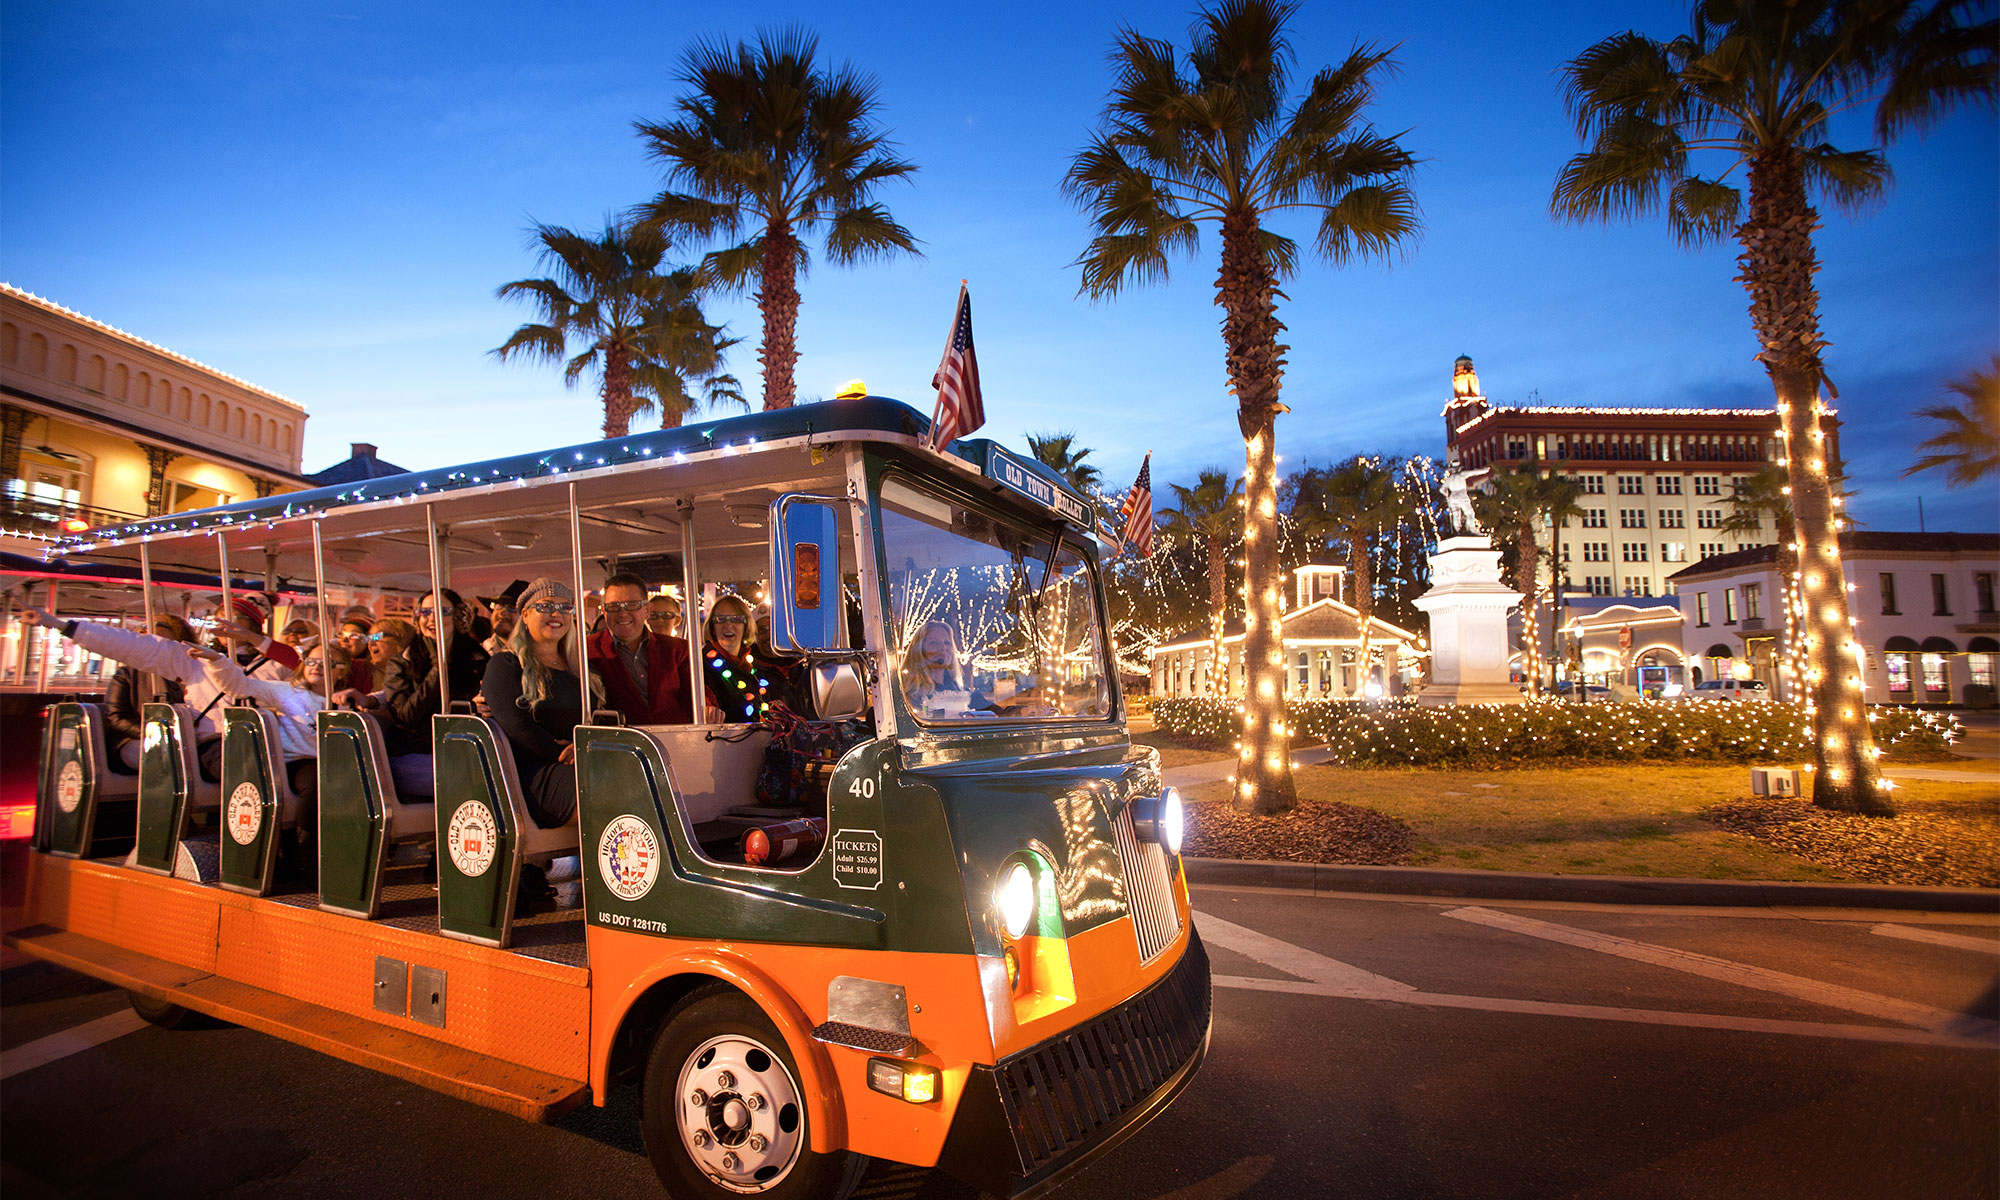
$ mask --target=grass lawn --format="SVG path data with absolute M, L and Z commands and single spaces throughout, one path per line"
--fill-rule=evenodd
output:
M 1304 766 L 1295 771 L 1299 794 L 1304 801 L 1336 801 L 1371 809 L 1406 823 L 1416 836 L 1411 865 L 1551 873 L 1800 881 L 1843 881 L 1854 877 L 1710 824 L 1696 814 L 1704 807 L 1750 795 L 1747 766 L 1628 766 L 1464 772 Z M 1910 780 L 1897 789 L 1898 800 L 1924 806 L 1990 808 L 1997 789 L 1992 784 Z M 1231 785 L 1219 782 L 1184 790 L 1190 803 L 1227 802 Z
M 1163 769 L 1213 762 L 1229 757 L 1226 753 L 1221 753 L 1211 748 L 1191 748 L 1156 730 L 1149 721 L 1135 721 L 1130 725 L 1130 736 L 1133 743 L 1151 747 L 1159 751 Z

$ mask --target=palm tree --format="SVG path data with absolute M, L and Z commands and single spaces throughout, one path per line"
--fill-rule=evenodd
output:
M 1226 612 L 1227 546 L 1234 540 L 1243 526 L 1243 496 L 1241 480 L 1233 481 L 1221 470 L 1202 470 L 1193 488 L 1169 483 L 1178 506 L 1161 510 L 1165 535 L 1204 546 L 1209 584 L 1211 651 L 1208 685 L 1211 695 L 1227 695 L 1229 691 L 1223 649 L 1223 637 Z
M 1945 428 L 1920 444 L 1918 448 L 1927 452 L 1902 474 L 1906 477 L 1926 469 L 1944 470 L 1949 487 L 1969 487 L 1988 476 L 2000 473 L 2000 355 L 1995 356 L 1990 370 L 1973 370 L 1965 378 L 1947 383 L 1947 389 L 1963 398 L 1962 407 L 1945 402 L 1916 410 L 1916 415 L 1938 422 Z
M 915 240 L 873 197 L 880 184 L 913 174 L 915 165 L 895 157 L 874 120 L 878 86 L 849 66 L 820 67 L 816 38 L 801 29 L 759 33 L 754 43 L 697 42 L 682 57 L 680 80 L 690 88 L 671 123 L 637 122 L 635 127 L 665 171 L 667 188 L 638 210 L 644 220 L 679 234 L 730 243 L 704 259 L 704 276 L 736 289 L 754 285 L 764 327 L 758 358 L 764 370 L 764 409 L 790 407 L 795 400 L 796 330 L 800 300 L 796 278 L 810 263 L 807 239 L 817 237 L 826 260 L 844 266 L 899 252 L 917 253 Z
M 1581 517 L 1584 511 L 1577 502 L 1582 493 L 1580 484 L 1562 473 L 1560 464 L 1547 466 L 1531 455 L 1510 467 L 1495 468 L 1472 500 L 1482 524 L 1500 537 L 1513 539 L 1515 550 L 1515 586 L 1522 591 L 1522 673 L 1531 695 L 1542 687 L 1542 660 L 1539 636 L 1542 595 L 1540 538 L 1543 527 L 1554 529 L 1572 517 Z M 1561 567 L 1552 560 L 1552 571 Z
M 1096 235 L 1080 259 L 1082 290 L 1095 299 L 1168 278 L 1170 257 L 1199 250 L 1199 226 L 1211 222 L 1220 229 L 1221 265 L 1214 289 L 1222 317 L 1225 363 L 1246 453 L 1246 657 L 1248 686 L 1235 804 L 1246 811 L 1280 812 L 1296 805 L 1283 705 L 1275 432 L 1284 362 L 1276 304 L 1278 286 L 1298 264 L 1299 244 L 1268 226 L 1270 219 L 1297 209 L 1318 217 L 1312 251 L 1334 264 L 1393 253 L 1416 234 L 1420 223 L 1408 180 L 1415 161 L 1393 136 L 1380 135 L 1363 119 L 1381 76 L 1392 68 L 1387 52 L 1359 45 L 1337 66 L 1320 70 L 1290 104 L 1294 55 L 1285 28 L 1296 7 L 1281 0 L 1221 0 L 1196 16 L 1185 51 L 1127 27 L 1119 34 L 1111 59 L 1115 80 L 1095 138 L 1073 161 L 1064 188 L 1091 216 Z
M 688 386 L 700 383 L 710 402 L 727 402 L 736 382 L 722 371 L 724 352 L 737 341 L 703 318 L 696 281 L 691 272 L 658 272 L 668 246 L 659 231 L 613 222 L 594 236 L 539 222 L 531 228 L 530 245 L 539 245 L 539 258 L 552 277 L 512 281 L 496 289 L 498 298 L 526 297 L 539 309 L 540 322 L 522 325 L 492 353 L 503 362 L 515 358 L 565 363 L 564 384 L 572 387 L 586 372 L 598 372 L 605 438 L 626 435 L 632 414 L 659 405 L 677 415 L 694 405 Z
M 1315 542 L 1335 541 L 1345 546 L 1360 635 L 1354 696 L 1364 695 L 1371 667 L 1371 623 L 1374 613 L 1375 588 L 1370 555 L 1370 540 L 1401 525 L 1411 514 L 1410 500 L 1398 482 L 1396 467 L 1380 460 L 1358 455 L 1326 472 L 1310 490 L 1317 504 L 1295 507 L 1292 515 Z
M 1816 805 L 1852 811 L 1891 813 L 1868 726 L 1849 622 L 1824 443 L 1822 388 L 1837 398 L 1825 375 L 1818 317 L 1812 191 L 1850 212 L 1882 195 L 1891 173 L 1879 150 L 1840 150 L 1827 141 L 1832 116 L 1872 104 L 1875 136 L 1884 144 L 1906 131 L 1922 130 L 1958 104 L 1994 101 L 1994 22 L 1974 22 L 1972 4 L 1950 0 L 1694 0 L 1690 32 L 1665 44 L 1632 31 L 1615 35 L 1587 49 L 1563 67 L 1570 113 L 1588 149 L 1566 164 L 1553 191 L 1552 211 L 1565 220 L 1629 218 L 1662 208 L 1677 240 L 1698 246 L 1734 232 L 1760 358 L 1772 382 L 1785 441 L 1791 501 L 1799 539 L 1808 703 L 1815 724 Z M 1697 174 L 1691 157 L 1706 150 L 1720 169 Z M 1748 204 L 1730 177 L 1740 167 L 1748 184 Z
M 1075 489 L 1087 496 L 1095 493 L 1102 483 L 1101 473 L 1098 468 L 1083 461 L 1093 452 L 1087 448 L 1074 448 L 1076 435 L 1073 431 L 1026 434 L 1026 439 L 1031 453 L 1036 460 L 1056 471 Z

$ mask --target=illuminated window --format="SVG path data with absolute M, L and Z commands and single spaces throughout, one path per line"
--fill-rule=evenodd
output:
M 1930 700 L 1941 700 L 1948 699 L 1950 690 L 1946 656 L 1941 653 L 1927 653 L 1921 655 L 1920 661 L 1925 685 L 1926 698 Z
M 1906 697 L 1912 692 L 1910 655 L 1902 652 L 1885 653 L 1884 661 L 1891 697 L 1899 694 Z
M 1726 587 L 1723 591 L 1724 605 L 1724 615 L 1723 624 L 1728 625 L 1733 625 L 1737 623 L 1737 608 L 1736 589 Z
M 1688 544 L 1684 542 L 1663 542 L 1662 547 L 1661 561 L 1671 563 L 1684 563 L 1688 561 Z
M 1749 620 L 1761 620 L 1762 615 L 1761 606 L 1761 584 L 1747 584 L 1742 588 L 1744 619 Z
M 1710 612 L 1709 593 L 1705 591 L 1696 592 L 1696 622 L 1698 626 L 1707 627 L 1710 623 Z
M 1990 653 L 1977 653 L 1967 655 L 1968 685 L 1990 688 L 1994 687 L 1995 672 L 1994 667 L 1995 655 Z

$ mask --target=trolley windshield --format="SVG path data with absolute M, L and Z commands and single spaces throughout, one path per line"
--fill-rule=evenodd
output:
M 892 476 L 882 487 L 881 519 L 890 635 L 899 691 L 908 710 L 922 723 L 983 723 L 1045 719 L 1108 718 L 1111 705 L 1099 632 L 1100 616 L 1087 560 L 1053 531 L 994 518 Z

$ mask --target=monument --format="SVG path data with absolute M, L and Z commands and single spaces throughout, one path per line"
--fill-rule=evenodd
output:
M 1523 596 L 1500 581 L 1500 554 L 1480 527 L 1469 496 L 1475 473 L 1467 472 L 1452 451 L 1444 483 L 1449 523 L 1435 553 L 1429 556 L 1433 586 L 1414 603 L 1430 616 L 1432 661 L 1431 677 L 1419 701 L 1425 706 L 1488 702 L 1521 702 L 1523 694 L 1509 679 L 1508 616 Z M 1478 397 L 1478 381 L 1469 358 L 1461 357 L 1454 368 L 1454 404 Z

